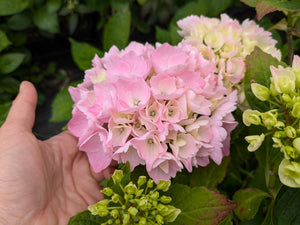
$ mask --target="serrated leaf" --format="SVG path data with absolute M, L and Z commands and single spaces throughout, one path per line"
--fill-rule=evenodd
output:
M 0 52 L 9 46 L 11 43 L 8 38 L 4 32 L 0 30 Z
M 111 46 L 115 45 L 120 49 L 122 49 L 126 47 L 129 41 L 130 30 L 131 18 L 131 13 L 128 7 L 120 11 L 119 11 L 115 14 L 109 18 L 108 22 L 105 24 L 103 34 L 103 47 L 105 51 L 109 50 Z
M 88 210 L 81 212 L 74 216 L 70 218 L 68 225 L 100 225 L 105 222 L 107 221 L 107 217 L 101 217 L 97 215 L 97 216 L 92 215 Z
M 204 187 L 194 187 L 192 188 L 188 186 L 180 184 L 171 185 L 170 189 L 167 194 L 172 197 L 172 204 L 177 208 L 181 209 L 181 213 L 178 216 L 176 220 L 171 224 L 178 225 L 194 225 L 198 224 L 205 225 L 216 225 L 223 220 L 228 213 L 236 207 L 236 203 L 229 200 L 223 195 L 212 191 Z
M 0 16 L 5 16 L 10 15 L 21 12 L 22 11 L 28 7 L 29 3 L 29 1 L 27 0 L 0 0 Z
M 51 110 L 52 111 L 51 115 L 50 122 L 61 122 L 70 120 L 72 117 L 72 107 L 74 103 L 68 91 L 69 86 L 77 86 L 76 85 L 80 82 L 78 81 L 72 83 L 68 86 L 63 88 L 64 89 L 60 90 L 54 99 L 52 103 Z
M 7 102 L 3 104 L 0 104 L 0 126 L 4 123 L 9 111 L 12 104 L 11 102 Z
M 274 207 L 273 212 L 273 221 L 274 225 L 296 225 L 300 224 L 300 188 L 289 188 L 285 186 L 283 186 L 279 192 L 276 198 Z
M 71 38 L 69 38 L 69 40 L 71 44 L 71 52 L 73 59 L 77 65 L 81 70 L 86 70 L 91 68 L 92 66 L 92 60 L 95 56 L 96 53 L 99 57 L 103 57 L 103 53 L 97 48 L 85 42 L 78 42 Z
M 224 157 L 221 164 L 219 165 L 218 165 L 212 161 L 211 161 L 209 165 L 205 167 L 202 167 L 194 168 L 191 174 L 190 181 L 190 185 L 191 187 L 200 186 L 204 186 L 210 189 L 215 189 L 218 184 L 222 182 L 225 177 L 226 173 L 226 170 L 230 161 L 230 157 Z
M 245 81 L 245 94 L 246 98 L 252 109 L 255 109 L 262 112 L 269 110 L 271 106 L 270 103 L 263 102 L 257 99 L 251 90 L 251 82 L 255 82 L 268 87 L 270 86 L 270 79 L 271 75 L 270 68 L 271 65 L 278 67 L 278 65 L 286 66 L 286 63 L 280 62 L 275 58 L 268 54 L 262 51 L 260 48 L 256 47 L 252 53 L 246 57 L 246 69 L 244 81 Z
M 8 53 L 0 56 L 0 74 L 7 74 L 12 72 L 20 66 L 24 59 L 25 55 L 26 54 L 20 53 Z
M 243 221 L 253 219 L 258 211 L 259 208 L 262 200 L 271 196 L 267 193 L 259 189 L 253 188 L 248 188 L 246 189 L 242 189 L 237 191 L 233 196 L 233 201 L 237 202 L 238 206 L 234 209 L 235 214 L 237 215 L 239 219 Z

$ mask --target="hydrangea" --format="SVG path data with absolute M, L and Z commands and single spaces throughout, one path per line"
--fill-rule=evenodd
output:
M 85 72 L 84 82 L 75 87 L 70 87 L 69 91 L 74 102 L 73 111 L 73 116 L 68 125 L 70 131 L 79 138 L 79 149 L 86 152 L 92 168 L 97 172 L 103 171 L 114 159 L 121 164 L 129 161 L 132 170 L 138 165 L 145 165 L 150 176 L 157 182 L 162 179 L 167 180 L 174 176 L 185 167 L 189 172 L 194 167 L 207 165 L 212 158 L 219 165 L 223 157 L 229 155 L 230 132 L 238 125 L 231 114 L 236 108 L 237 94 L 236 90 L 229 94 L 217 75 L 215 61 L 208 59 L 192 45 L 185 43 L 175 46 L 167 44 L 158 44 L 154 47 L 149 44 L 141 44 L 133 42 L 122 51 L 113 46 L 101 59 L 96 55 L 93 61 L 93 67 Z
M 300 187 L 300 103 L 300 57 L 295 55 L 292 67 L 285 67 L 280 66 L 277 68 L 271 65 L 270 70 L 272 75 L 270 89 L 257 83 L 252 83 L 251 86 L 252 91 L 256 97 L 262 101 L 267 101 L 272 105 L 272 109 L 268 111 L 264 112 L 249 109 L 243 112 L 243 121 L 246 126 L 250 126 L 251 124 L 264 126 L 269 131 L 265 134 L 247 136 L 245 140 L 249 143 L 248 150 L 251 151 L 255 151 L 260 147 L 264 140 L 265 136 L 272 135 L 273 145 L 274 148 L 279 148 L 284 157 L 279 167 L 278 173 L 281 181 L 284 184 L 291 187 Z
M 253 51 L 255 47 L 259 47 L 265 52 L 280 60 L 281 54 L 279 50 L 275 47 L 276 41 L 271 37 L 271 33 L 258 26 L 254 21 L 247 19 L 240 24 L 239 21 L 232 19 L 226 14 L 221 14 L 220 19 L 201 16 L 189 16 L 177 22 L 178 26 L 182 29 L 178 32 L 184 38 L 184 42 L 188 42 L 194 46 L 208 59 L 215 62 L 217 66 L 216 74 L 218 73 L 224 85 L 230 92 L 233 90 L 238 90 L 238 99 L 239 107 L 243 110 L 249 107 L 245 98 L 243 81 L 245 70 L 245 58 Z

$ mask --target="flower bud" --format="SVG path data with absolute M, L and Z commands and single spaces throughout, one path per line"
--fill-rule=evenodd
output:
M 293 140 L 293 145 L 299 155 L 300 153 L 300 137 L 298 137 Z
M 285 128 L 285 132 L 287 136 L 287 137 L 292 138 L 296 138 L 297 134 L 296 130 L 292 126 L 288 126 Z
M 113 209 L 110 213 L 111 216 L 116 219 L 117 218 L 119 217 L 119 211 L 117 209 Z
M 156 222 L 159 224 L 164 224 L 164 220 L 162 216 L 158 214 L 158 215 L 155 216 Z
M 147 183 L 147 187 L 149 188 L 153 188 L 154 181 L 151 179 L 149 179 Z
M 97 213 L 100 217 L 104 217 L 108 215 L 109 213 L 109 212 L 106 206 L 105 205 L 101 205 L 99 204 L 98 206 L 96 202 L 96 207 Z
M 300 165 L 298 162 L 287 160 L 289 159 L 283 159 L 279 166 L 278 172 L 280 180 L 282 183 L 290 187 L 300 188 Z
M 159 192 L 155 191 L 155 192 L 151 194 L 150 198 L 153 200 L 157 200 L 159 197 Z
M 111 198 L 112 202 L 117 203 L 119 202 L 120 198 L 121 197 L 117 194 L 114 194 Z
M 282 143 L 280 139 L 273 136 L 272 139 L 274 143 L 272 146 L 275 148 L 282 148 L 283 147 Z
M 165 204 L 167 204 L 171 202 L 172 200 L 173 199 L 169 196 L 161 196 L 159 199 L 159 201 Z
M 104 195 L 109 196 L 110 196 L 115 193 L 113 191 L 111 188 L 107 187 L 106 187 L 101 191 Z
M 254 135 L 246 136 L 245 139 L 249 144 L 247 148 L 248 150 L 248 151 L 252 152 L 257 150 L 260 147 L 264 140 L 265 136 L 263 133 L 260 135 Z
M 164 192 L 168 191 L 169 188 L 171 184 L 171 181 L 169 180 L 159 180 L 157 184 L 157 189 L 160 190 L 164 191 Z
M 261 124 L 261 120 L 260 117 L 261 113 L 260 112 L 256 110 L 252 110 L 248 109 L 243 112 L 243 122 L 246 126 L 250 126 L 252 124 L 256 125 L 260 125 Z
M 146 176 L 139 176 L 138 181 L 137 180 L 138 187 L 140 187 L 147 182 L 147 180 Z
M 275 128 L 279 129 L 283 129 L 285 127 L 285 123 L 284 123 L 281 121 L 277 121 L 275 125 Z
M 139 219 L 139 225 L 147 225 L 147 221 L 146 218 L 142 217 Z
M 293 112 L 291 112 L 294 117 L 299 118 L 300 118 L 300 102 L 296 102 L 293 106 L 292 111 Z
M 266 128 L 270 130 L 271 129 L 277 124 L 277 113 L 274 112 L 276 111 L 271 110 L 261 114 L 263 123 L 266 127 Z
M 290 102 L 292 100 L 289 94 L 284 94 L 283 93 L 282 98 L 285 102 Z
M 130 215 L 128 214 L 123 214 L 123 223 L 124 225 L 127 224 L 131 224 L 129 223 L 130 221 Z
M 136 185 L 131 182 L 130 183 L 126 185 L 124 189 L 125 193 L 131 194 L 129 195 L 136 194 L 137 193 L 137 189 Z
M 138 211 L 135 207 L 131 207 L 128 209 L 128 213 L 131 215 L 135 217 L 137 215 Z
M 287 145 L 282 147 L 284 154 L 285 158 L 289 159 L 291 158 L 295 158 L 295 149 L 292 147 Z
M 251 83 L 251 89 L 253 93 L 258 99 L 262 101 L 266 101 L 269 100 L 270 96 L 270 90 L 266 87 L 260 84 L 256 83 Z
M 115 184 L 121 183 L 121 181 L 123 178 L 123 171 L 121 170 L 115 170 L 112 176 L 111 176 Z

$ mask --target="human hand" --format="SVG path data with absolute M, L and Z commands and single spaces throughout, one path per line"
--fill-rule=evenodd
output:
M 37 92 L 31 83 L 27 82 L 22 82 L 20 89 L 20 93 L 14 101 L 7 118 L 0 131 L 0 224 L 11 225 L 18 224 L 27 225 L 66 225 L 70 217 L 83 210 L 87 209 L 88 205 L 94 204 L 102 198 L 100 191 L 99 182 L 105 178 L 108 179 L 112 169 L 108 168 L 100 174 L 95 174 L 90 167 L 88 160 L 84 152 L 78 151 L 77 146 L 77 139 L 71 135 L 68 131 L 62 133 L 45 141 L 38 140 L 32 133 L 32 129 L 35 118 L 35 110 L 37 102 Z

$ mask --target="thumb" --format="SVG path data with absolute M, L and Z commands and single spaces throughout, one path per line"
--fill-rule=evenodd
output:
M 35 112 L 37 101 L 37 92 L 33 84 L 27 81 L 23 81 L 20 86 L 19 94 L 17 96 L 12 105 L 5 122 L 2 126 L 10 125 L 14 126 L 16 128 L 28 131 L 31 131 L 34 124 L 35 118 Z

